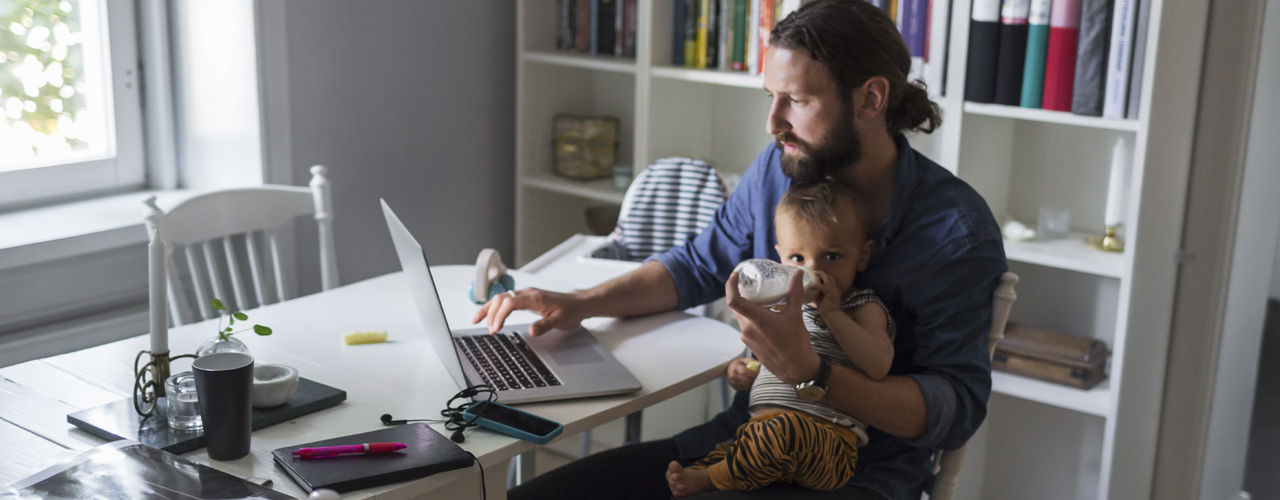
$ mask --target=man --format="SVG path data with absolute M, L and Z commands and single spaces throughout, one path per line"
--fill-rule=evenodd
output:
M 818 0 L 807 4 L 774 27 L 766 57 L 763 86 L 773 100 L 766 128 L 777 140 L 761 153 L 711 224 L 700 234 L 628 274 L 592 289 L 564 295 L 530 288 L 493 298 L 475 317 L 497 330 L 512 310 L 532 310 L 543 317 L 529 328 L 534 336 L 553 328 L 570 328 L 593 316 L 629 317 L 694 306 L 724 297 L 739 321 L 743 341 L 769 370 L 787 384 L 823 387 L 821 400 L 868 424 L 870 441 L 862 449 L 854 479 L 844 488 L 822 493 L 780 483 L 755 492 L 716 491 L 698 498 L 780 498 L 916 499 L 931 480 L 929 461 L 934 450 L 959 448 L 984 420 L 991 382 L 986 340 L 991 318 L 991 294 L 1006 266 L 999 229 L 983 199 L 967 185 L 910 147 L 901 131 L 932 131 L 939 123 L 938 110 L 922 88 L 907 82 L 910 56 L 888 15 L 862 0 Z M 740 298 L 732 268 L 746 258 L 776 259 L 773 209 L 790 184 L 830 178 L 845 185 L 867 202 L 877 249 L 855 285 L 873 290 L 886 302 L 899 329 L 894 342 L 895 358 L 888 376 L 878 382 L 855 370 L 826 363 L 812 349 L 798 307 L 775 313 Z M 744 391 L 729 410 L 675 438 L 638 444 L 596 454 L 535 479 L 508 493 L 513 498 L 670 498 L 664 472 L 672 460 L 690 464 L 733 436 L 734 429 L 748 418 Z M 800 301 L 800 281 L 793 281 L 789 303 Z

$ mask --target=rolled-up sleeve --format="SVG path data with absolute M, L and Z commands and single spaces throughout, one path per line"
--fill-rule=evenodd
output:
M 987 337 L 991 324 L 993 292 L 1007 266 L 998 233 L 981 235 L 939 249 L 940 257 L 935 262 L 936 267 L 922 274 L 914 290 L 907 294 L 907 308 L 915 312 L 916 349 L 912 354 L 914 369 L 904 375 L 917 381 L 927 405 L 927 430 L 921 437 L 906 442 L 920 448 L 957 449 L 969 439 L 985 418 L 991 390 L 991 368 Z

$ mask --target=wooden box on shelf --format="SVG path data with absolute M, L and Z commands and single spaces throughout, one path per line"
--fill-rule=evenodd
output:
M 619 124 L 616 118 L 606 117 L 562 115 L 554 116 L 554 152 L 555 158 L 554 169 L 557 174 L 577 180 L 591 180 L 612 176 L 616 155 Z
M 1034 329 L 1011 323 L 1006 330 L 1005 336 L 997 345 L 992 364 L 992 369 L 1086 390 L 1106 379 L 1106 361 L 1110 353 L 1106 345 L 1098 340 Z

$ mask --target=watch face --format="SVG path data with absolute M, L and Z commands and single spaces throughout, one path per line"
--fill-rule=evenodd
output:
M 819 401 L 825 394 L 825 390 L 819 387 L 811 385 L 797 390 L 797 395 L 801 400 L 808 401 Z

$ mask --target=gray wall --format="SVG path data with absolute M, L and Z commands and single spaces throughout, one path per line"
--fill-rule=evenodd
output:
M 1275 300 L 1280 301 L 1280 242 L 1278 242 L 1274 264 L 1271 284 L 1270 297 Z
M 294 184 L 304 185 L 310 177 L 309 167 L 317 163 L 329 166 L 340 277 L 344 284 L 400 270 L 377 199 L 384 197 L 425 247 L 432 264 L 473 263 L 480 248 L 496 248 L 511 260 L 513 244 L 514 166 L 515 5 L 497 0 L 459 2 L 296 0 L 287 3 L 287 19 Z M 314 242 L 315 224 L 299 224 L 300 286 L 303 293 L 319 289 Z

